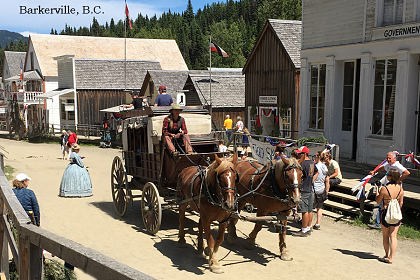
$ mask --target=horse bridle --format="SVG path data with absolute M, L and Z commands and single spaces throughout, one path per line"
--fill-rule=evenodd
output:
M 301 188 L 302 184 L 297 184 L 291 183 L 293 184 L 288 184 L 286 178 L 286 172 L 293 169 L 297 169 L 302 171 L 302 167 L 299 166 L 293 163 L 293 164 L 284 168 L 283 173 L 284 173 L 283 175 L 284 183 L 287 189 L 292 189 Z
M 236 189 L 235 187 L 222 187 L 220 183 L 220 177 L 224 172 L 221 174 L 216 176 L 216 183 L 220 186 L 220 190 L 224 192 L 229 192 L 233 193 L 237 190 Z M 231 166 L 230 169 L 235 175 L 235 186 L 238 182 L 239 184 L 239 175 Z M 221 191 L 219 194 L 222 195 Z

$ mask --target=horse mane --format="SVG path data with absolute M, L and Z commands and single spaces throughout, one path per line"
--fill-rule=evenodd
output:
M 219 165 L 216 160 L 208 166 L 207 171 L 206 182 L 208 186 L 215 186 L 216 184 L 216 177 L 223 173 L 225 171 L 232 168 L 233 170 L 234 166 L 232 157 L 228 158 L 221 158 L 221 162 Z
M 283 176 L 283 171 L 284 169 L 293 165 L 298 166 L 296 167 L 301 167 L 301 166 L 296 158 L 292 157 L 291 157 L 287 159 L 289 162 L 289 163 L 286 167 L 282 160 L 277 160 L 275 163 L 275 176 L 277 181 L 278 181 L 279 183 Z

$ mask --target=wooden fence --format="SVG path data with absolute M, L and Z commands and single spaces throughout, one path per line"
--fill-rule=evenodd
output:
M 28 216 L 14 194 L 4 174 L 3 170 L 0 170 L 0 244 L 1 248 L 0 265 L 0 279 L 6 278 L 9 279 L 9 246 L 21 280 L 42 280 L 42 249 L 46 250 L 52 254 L 65 261 L 82 270 L 95 278 L 103 280 L 153 279 L 155 279 L 102 254 L 94 250 L 43 229 L 32 224 Z M 17 245 L 14 239 L 9 219 L 18 232 Z

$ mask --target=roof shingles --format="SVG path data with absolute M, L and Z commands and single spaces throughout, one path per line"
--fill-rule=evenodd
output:
M 214 108 L 233 107 L 245 107 L 245 76 L 241 72 L 235 71 L 229 71 L 229 67 L 225 69 L 227 70 L 223 71 L 212 72 L 211 97 L 211 103 Z M 192 70 L 189 75 L 190 76 L 202 104 L 210 104 L 210 93 L 209 72 L 200 70 L 196 71 Z
M 5 61 L 6 61 L 9 68 L 8 70 L 9 72 L 7 76 L 3 72 L 3 76 L 5 79 L 12 76 L 19 75 L 21 70 L 20 71 L 20 66 L 21 62 L 24 63 L 25 61 L 26 52 L 5 51 L 4 54 Z
M 301 50 L 301 41 L 302 25 L 301 21 L 300 21 L 270 19 L 268 21 L 276 33 L 290 57 L 296 68 L 300 68 L 301 66 L 300 54 Z
M 75 63 L 76 85 L 77 89 L 140 89 L 147 71 L 148 70 L 157 70 L 161 69 L 160 63 L 156 61 L 141 61 L 127 60 L 126 65 L 126 77 L 125 74 L 125 60 L 109 60 L 87 59 L 75 59 Z

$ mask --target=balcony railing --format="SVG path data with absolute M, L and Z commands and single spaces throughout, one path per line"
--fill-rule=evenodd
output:
M 42 94 L 44 93 L 42 92 L 38 92 L 27 91 L 23 92 L 5 92 L 5 99 L 8 101 L 12 101 L 16 99 L 18 102 L 29 103 L 38 103 L 39 101 L 39 99 L 37 97 Z

